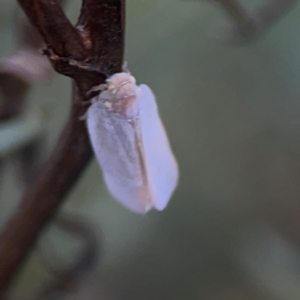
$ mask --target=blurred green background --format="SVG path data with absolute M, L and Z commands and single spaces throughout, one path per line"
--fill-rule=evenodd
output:
M 238 47 L 226 42 L 226 33 L 232 24 L 220 8 L 207 1 L 151 0 L 128 0 L 126 24 L 126 60 L 138 83 L 147 83 L 156 94 L 159 108 L 180 167 L 180 182 L 175 194 L 164 212 L 152 212 L 142 217 L 126 210 L 111 198 L 103 183 L 100 170 L 94 159 L 66 200 L 63 210 L 81 215 L 93 222 L 103 242 L 99 266 L 89 277 L 89 288 L 97 290 L 95 299 L 138 300 L 196 299 L 219 300 L 300 299 L 300 89 L 300 4 L 296 7 L 259 38 L 247 45 Z M 45 157 L 51 151 L 68 115 L 71 85 L 69 79 L 56 74 L 55 79 L 41 84 L 32 89 L 27 106 L 43 106 L 47 113 L 45 120 L 46 132 L 43 148 Z M 0 187 L 0 222 L 2 226 L 16 206 L 22 191 L 12 160 L 8 160 L 2 165 Z M 38 255 L 43 243 L 50 243 L 43 238 L 28 262 L 14 289 L 14 295 L 18 297 L 32 293 L 50 278 Z M 0 10 L 0 25 L 1 57 L 8 57 L 15 46 L 13 22 L 16 1 L 2 0 L 4 4 Z M 61 256 L 72 251 L 53 232 L 50 239 Z M 71 0 L 66 8 L 71 20 L 76 20 L 80 6 L 80 1 Z M 244 0 L 245 4 L 253 6 L 253 2 Z M 81 299 L 92 299 L 85 295 Z

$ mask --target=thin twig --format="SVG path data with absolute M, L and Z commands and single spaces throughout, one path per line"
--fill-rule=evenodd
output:
M 56 0 L 18 0 L 20 5 L 33 25 L 37 28 L 43 38 L 46 45 L 50 46 L 57 55 L 63 57 L 71 56 L 77 59 L 83 59 L 85 56 L 85 48 L 78 32 L 65 15 L 61 7 Z
M 297 0 L 271 0 L 259 7 L 252 13 L 249 12 L 240 0 L 211 0 L 220 6 L 233 21 L 235 25 L 235 30 L 233 38 L 234 42 L 242 43 L 249 42 L 268 30 L 271 26 L 288 12 L 297 2 Z
M 238 32 L 238 35 L 242 36 L 245 38 L 249 38 L 256 34 L 258 24 L 256 19 L 245 7 L 241 2 L 240 0 L 212 0 L 215 2 L 224 10 L 233 21 L 234 22 Z
M 58 72 L 73 78 L 76 83 L 73 87 L 72 105 L 68 121 L 51 155 L 36 180 L 26 191 L 16 211 L 9 221 L 0 237 L 0 299 L 4 295 L 36 241 L 42 230 L 53 217 L 62 203 L 64 198 L 68 193 L 90 160 L 92 153 L 84 122 L 78 120 L 84 112 L 84 108 L 81 103 L 88 98 L 87 91 L 93 86 L 104 82 L 106 76 L 122 71 L 123 55 L 124 23 L 125 0 L 84 0 L 81 13 L 77 27 L 78 31 L 72 26 L 55 0 L 19 0 L 20 4 L 34 26 L 38 29 L 46 43 L 45 53 L 49 58 L 53 66 Z
M 277 21 L 282 17 L 295 6 L 298 0 L 270 0 L 268 3 L 258 8 L 256 12 L 257 17 L 260 21 L 261 27 L 265 30 L 269 28 Z

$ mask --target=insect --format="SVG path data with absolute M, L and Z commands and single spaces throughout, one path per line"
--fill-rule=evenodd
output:
M 154 95 L 149 87 L 144 84 L 137 86 L 135 78 L 128 72 L 121 72 L 113 75 L 107 79 L 105 84 L 92 88 L 102 90 L 101 94 L 92 99 L 92 105 L 88 108 L 86 117 L 89 136 L 96 157 L 102 169 L 104 180 L 112 196 L 124 206 L 133 212 L 143 214 L 152 209 L 163 210 L 168 203 L 178 181 L 178 168 L 176 160 L 173 154 L 163 125 L 160 119 Z

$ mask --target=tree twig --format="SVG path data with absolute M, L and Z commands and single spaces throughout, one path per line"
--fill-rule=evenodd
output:
M 297 3 L 297 0 L 271 0 L 259 7 L 252 13 L 249 12 L 240 0 L 211 0 L 220 6 L 233 21 L 235 25 L 235 30 L 233 38 L 233 42 L 243 43 L 248 42 L 254 39 L 266 31 L 287 12 Z
M 212 0 L 216 3 L 222 8 L 233 21 L 236 27 L 239 36 L 243 36 L 245 38 L 249 38 L 256 34 L 257 28 L 258 25 L 257 20 L 244 6 L 241 2 L 240 0 Z
M 49 58 L 55 70 L 74 79 L 72 103 L 69 119 L 52 153 L 33 184 L 28 188 L 15 212 L 5 227 L 0 237 L 0 299 L 4 295 L 36 241 L 41 231 L 55 214 L 68 192 L 79 177 L 89 161 L 92 153 L 84 122 L 78 120 L 84 112 L 82 101 L 87 99 L 87 91 L 93 86 L 104 82 L 106 77 L 122 70 L 123 57 L 125 0 L 83 0 L 82 8 L 77 29 L 72 26 L 55 0 L 18 0 L 33 25 L 38 29 L 46 43 L 46 48 L 44 52 Z

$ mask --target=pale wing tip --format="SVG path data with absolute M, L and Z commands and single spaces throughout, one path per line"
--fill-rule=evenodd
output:
M 128 206 L 126 205 L 122 202 L 121 204 L 126 208 L 132 212 L 134 213 L 143 215 L 147 213 L 153 208 L 152 205 L 144 206 L 138 206 L 140 207 L 134 206 Z
M 179 170 L 178 165 L 174 157 L 175 166 L 174 177 L 172 181 L 172 184 L 170 184 L 169 192 L 168 192 L 167 196 L 164 197 L 164 199 L 160 199 L 153 202 L 153 208 L 159 211 L 161 211 L 165 209 L 167 207 L 177 188 L 179 180 Z
M 120 197 L 116 195 L 111 191 L 110 192 L 111 194 L 114 199 L 125 208 L 130 211 L 137 214 L 143 214 L 141 215 L 148 213 L 153 207 L 152 203 L 146 204 L 144 204 L 139 201 L 128 201 L 129 198 L 125 199 L 123 198 L 125 197 Z

